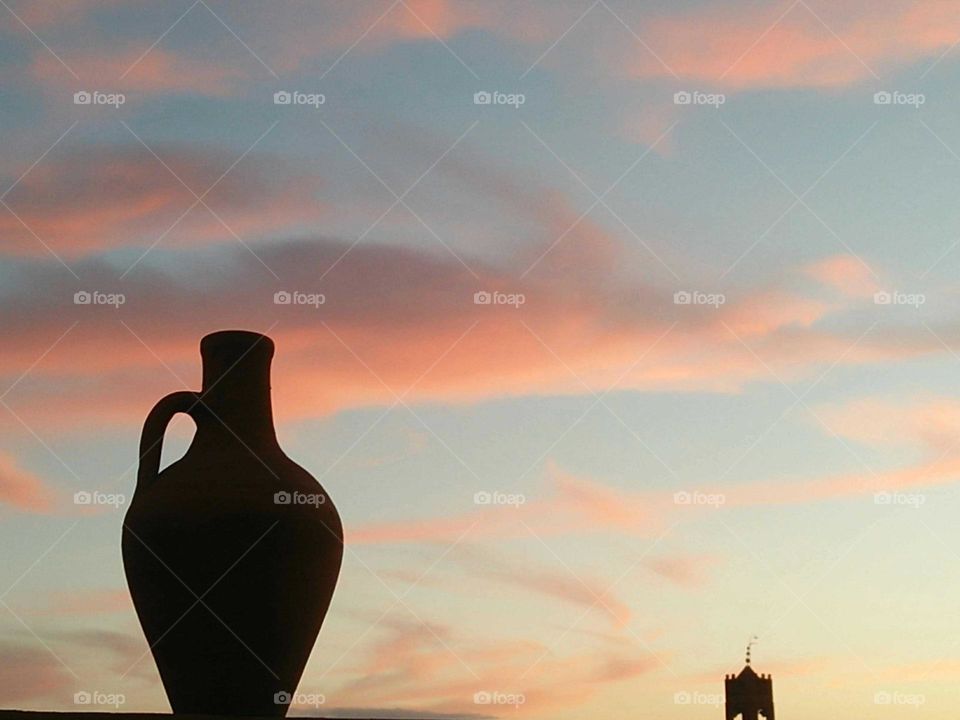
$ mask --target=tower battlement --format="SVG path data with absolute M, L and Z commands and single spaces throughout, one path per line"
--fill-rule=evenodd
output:
M 729 674 L 725 675 L 725 720 L 733 720 L 739 716 L 744 720 L 758 720 L 761 715 L 767 720 L 775 720 L 772 685 L 772 676 L 768 674 L 756 674 L 751 665 L 750 651 L 753 639 L 747 647 L 745 667 L 737 675 Z

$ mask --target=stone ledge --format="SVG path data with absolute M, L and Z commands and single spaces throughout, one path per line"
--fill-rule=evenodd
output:
M 231 718 L 256 720 L 256 716 L 191 715 L 186 714 L 178 715 L 167 713 L 96 712 L 25 711 L 19 710 L 0 710 L 0 720 L 165 720 L 223 720 L 227 718 Z M 328 720 L 320 716 L 300 716 L 288 715 L 289 720 L 308 717 L 312 720 Z M 274 718 L 260 718 L 257 720 L 279 720 Z M 365 720 L 361 718 L 352 718 L 349 720 Z

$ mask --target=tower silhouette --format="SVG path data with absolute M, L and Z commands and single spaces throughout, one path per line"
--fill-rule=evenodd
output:
M 725 676 L 725 720 L 734 720 L 738 715 L 744 720 L 758 720 L 760 714 L 767 720 L 774 720 L 774 708 L 772 686 L 772 679 L 770 675 L 758 675 L 751 666 L 751 649 L 755 637 L 747 645 L 745 666 L 738 675 L 729 674 Z

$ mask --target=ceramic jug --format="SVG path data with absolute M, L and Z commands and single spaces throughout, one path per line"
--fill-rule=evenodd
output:
M 200 392 L 178 391 L 161 399 L 149 413 L 142 429 L 137 486 L 123 524 L 122 545 L 124 568 L 136 610 L 174 713 L 267 716 L 285 716 L 329 606 L 341 566 L 343 547 L 342 525 L 336 509 L 319 482 L 285 455 L 278 444 L 272 417 L 269 371 L 275 345 L 267 336 L 245 331 L 222 331 L 205 336 L 199 345 L 204 368 Z M 187 413 L 197 425 L 194 439 L 183 457 L 159 473 L 163 433 L 175 413 Z

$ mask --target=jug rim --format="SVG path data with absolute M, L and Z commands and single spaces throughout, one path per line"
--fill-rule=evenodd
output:
M 268 352 L 272 355 L 275 346 L 273 340 L 266 335 L 252 331 L 244 330 L 220 330 L 203 336 L 200 343 L 200 351 L 202 355 L 212 351 L 221 351 L 229 349 L 234 352 L 245 353 L 255 349 Z

